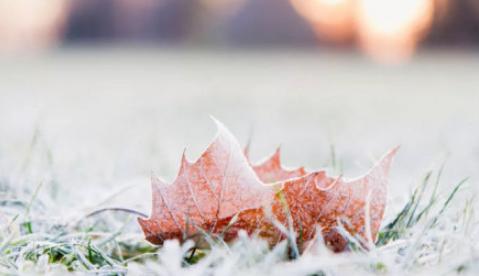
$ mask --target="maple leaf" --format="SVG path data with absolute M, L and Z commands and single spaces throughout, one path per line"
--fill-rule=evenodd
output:
M 177 177 L 173 184 L 168 185 L 156 177 L 152 177 L 153 204 L 151 218 L 147 220 L 139 219 L 140 223 L 148 240 L 154 243 L 158 243 L 165 239 L 186 236 L 198 231 L 194 228 L 207 223 L 214 223 L 222 219 L 230 217 L 244 210 L 260 208 L 266 204 L 270 204 L 273 194 L 273 190 L 263 184 L 249 164 L 238 143 L 231 133 L 219 122 L 215 120 L 218 130 L 216 137 L 206 150 L 196 162 L 190 163 L 183 154 L 181 166 Z
M 280 152 L 280 148 L 278 147 L 274 154 L 261 163 L 253 165 L 251 166 L 260 179 L 262 181 L 266 183 L 270 183 L 297 177 L 304 176 L 306 173 L 305 169 L 302 167 L 296 169 L 290 170 L 284 168 L 281 163 Z
M 347 239 L 336 230 L 340 223 L 349 234 L 361 238 L 364 245 L 375 240 L 384 212 L 386 201 L 387 179 L 390 165 L 397 148 L 390 151 L 364 176 L 350 180 L 328 177 L 324 171 L 307 172 L 302 168 L 288 170 L 282 167 L 279 148 L 270 158 L 257 165 L 251 165 L 234 136 L 219 122 L 215 120 L 218 130 L 216 137 L 201 156 L 193 163 L 189 162 L 183 153 L 180 170 L 175 181 L 169 185 L 156 177 L 152 177 L 152 213 L 149 219 L 138 219 L 147 240 L 155 244 L 162 244 L 164 240 L 176 238 L 182 240 L 192 238 L 197 240 L 204 233 L 221 234 L 225 241 L 233 240 L 241 229 L 251 234 L 256 233 L 273 244 L 286 238 L 286 233 L 278 225 L 290 225 L 298 234 L 298 241 L 303 244 L 313 239 L 316 232 L 316 226 L 321 227 L 325 242 L 333 250 L 338 252 L 346 249 Z

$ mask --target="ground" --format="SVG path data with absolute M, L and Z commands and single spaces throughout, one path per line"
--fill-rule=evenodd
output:
M 163 275 L 178 273 L 205 274 L 342 274 L 352 271 L 356 273 L 472 273 L 477 272 L 477 220 L 473 213 L 479 173 L 479 129 L 478 88 L 479 54 L 433 51 L 421 53 L 408 64 L 397 66 L 376 65 L 358 55 L 307 50 L 204 50 L 101 47 L 89 49 L 62 49 L 37 56 L 1 57 L 0 68 L 0 238 L 0 272 L 5 274 L 50 272 L 62 274 L 63 267 L 76 272 L 127 273 L 153 272 Z M 354 250 L 347 254 L 332 255 L 321 246 L 295 260 L 287 259 L 287 243 L 270 250 L 260 241 L 243 237 L 234 246 L 217 245 L 209 252 L 197 252 L 185 261 L 183 254 L 190 247 L 172 242 L 159 249 L 144 242 L 134 214 L 112 210 L 87 216 L 102 208 L 121 207 L 148 214 L 150 210 L 149 177 L 152 171 L 171 181 L 177 172 L 182 152 L 185 148 L 190 159 L 196 158 L 216 132 L 210 114 L 223 121 L 244 145 L 250 138 L 252 159 L 260 159 L 281 145 L 286 166 L 326 167 L 330 173 L 353 177 L 365 172 L 378 157 L 395 145 L 402 146 L 392 168 L 388 206 L 384 225 L 394 220 L 409 200 L 416 186 L 432 171 L 429 185 L 415 214 L 408 213 L 399 236 L 369 252 Z M 436 206 L 414 224 L 420 209 L 428 205 L 438 173 L 442 171 Z M 441 211 L 455 185 L 468 178 L 445 209 Z M 203 254 L 207 255 L 195 265 L 187 265 Z

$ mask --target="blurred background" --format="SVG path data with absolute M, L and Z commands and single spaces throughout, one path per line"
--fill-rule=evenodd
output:
M 47 49 L 58 46 L 109 43 L 215 47 L 297 47 L 338 48 L 352 50 L 358 49 L 370 57 L 383 62 L 394 62 L 403 61 L 411 57 L 418 47 L 436 48 L 441 47 L 476 47 L 479 43 L 479 2 L 474 0 L 409 0 L 397 1 L 385 0 L 177 0 L 108 0 L 100 1 L 90 0 L 80 1 L 58 0 L 45 1 L 25 0 L 1 0 L 0 5 L 0 47 L 3 52 L 11 51 Z
M 393 173 L 392 197 L 407 197 L 411 186 L 417 183 L 429 168 L 437 168 L 446 161 L 445 182 L 455 184 L 460 179 L 470 176 L 473 184 L 479 176 L 479 52 L 479 1 L 475 0 L 47 0 L 0 0 L 0 176 L 30 190 L 41 179 L 75 209 L 97 204 L 117 190 L 131 189 L 108 204 L 122 206 L 131 201 L 133 208 L 149 212 L 149 178 L 151 170 L 171 181 L 177 172 L 183 149 L 192 160 L 203 150 L 213 136 L 214 126 L 208 116 L 213 115 L 226 124 L 243 144 L 252 138 L 252 157 L 256 160 L 268 155 L 281 143 L 286 166 L 305 165 L 310 168 L 329 167 L 332 173 L 353 177 L 364 172 L 388 149 L 396 145 L 402 145 Z

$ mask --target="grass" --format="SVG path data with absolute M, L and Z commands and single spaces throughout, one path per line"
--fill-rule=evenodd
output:
M 359 60 L 335 56 L 300 53 L 286 59 L 284 51 L 228 55 L 212 53 L 153 52 L 137 55 L 138 49 L 117 52 L 107 49 L 48 55 L 32 61 L 5 60 L 2 71 L 5 81 L 0 82 L 0 274 L 52 273 L 101 271 L 105 274 L 123 274 L 126 267 L 131 274 L 208 274 L 292 275 L 423 274 L 479 274 L 476 204 L 469 190 L 460 188 L 435 223 L 430 226 L 453 190 L 455 182 L 444 181 L 437 189 L 434 204 L 412 225 L 406 226 L 414 206 L 390 229 L 384 227 L 381 235 L 390 236 L 368 252 L 357 248 L 347 254 L 333 255 L 319 245 L 297 259 L 289 260 L 287 242 L 270 249 L 259 240 L 242 237 L 233 245 L 217 244 L 209 251 L 193 250 L 190 244 L 181 245 L 171 242 L 160 248 L 146 244 L 135 222 L 135 215 L 119 211 L 104 211 L 90 217 L 85 216 L 110 205 L 98 203 L 118 194 L 109 187 L 125 187 L 137 175 L 148 175 L 150 167 L 165 174 L 175 173 L 178 156 L 185 144 L 202 149 L 213 130 L 205 118 L 210 112 L 230 122 L 240 134 L 254 121 L 260 128 L 255 142 L 259 155 L 273 149 L 271 143 L 283 142 L 288 152 L 295 151 L 287 160 L 316 165 L 328 157 L 322 149 L 330 141 L 342 146 L 330 158 L 336 173 L 341 174 L 342 165 L 349 169 L 359 164 L 337 158 L 348 153 L 359 157 L 370 152 L 378 153 L 390 143 L 401 143 L 405 147 L 400 153 L 405 162 L 395 162 L 393 172 L 400 175 L 394 186 L 410 187 L 410 177 L 443 151 L 451 151 L 453 164 L 445 171 L 458 181 L 464 176 L 471 176 L 470 186 L 477 187 L 477 117 L 477 77 L 472 73 L 477 65 L 474 55 L 441 59 L 441 55 L 422 56 L 405 68 L 386 70 L 381 67 L 373 68 Z M 405 192 L 391 193 L 385 225 L 392 223 L 412 196 Z M 428 203 L 435 186 L 436 174 L 432 174 L 413 217 L 417 217 Z M 125 65 L 117 70 L 105 70 L 109 65 Z M 31 202 L 30 216 L 24 217 L 25 209 Z M 102 260 L 103 255 L 109 257 L 113 266 Z M 86 260 L 95 267 L 90 269 L 81 260 Z M 84 218 L 78 226 L 69 223 Z M 35 139 L 29 138 L 36 125 Z M 35 197 L 33 190 L 43 183 Z M 147 180 L 142 180 L 141 185 L 148 188 Z M 132 207 L 120 203 L 114 207 Z M 84 191 L 76 188 L 82 185 L 87 186 Z
M 145 214 L 124 208 L 100 208 L 89 213 L 80 215 L 76 220 L 61 222 L 49 219 L 44 195 L 46 183 L 41 182 L 32 190 L 18 191 L 12 182 L 2 182 L 2 199 L 0 203 L 0 213 L 2 217 L 0 232 L 0 274 L 8 275 L 56 273 L 61 274 L 68 272 L 85 274 L 118 275 L 153 273 L 161 275 L 184 274 L 200 275 L 209 274 L 273 274 L 326 275 L 351 272 L 367 274 L 400 273 L 413 273 L 444 266 L 444 272 L 466 273 L 477 270 L 476 257 L 467 251 L 474 249 L 469 242 L 475 230 L 472 198 L 465 201 L 462 209 L 454 208 L 462 204 L 455 199 L 468 179 L 461 181 L 444 194 L 440 184 L 443 167 L 435 173 L 428 172 L 400 211 L 381 229 L 376 243 L 371 250 L 364 250 L 355 237 L 350 237 L 350 251 L 343 254 L 331 254 L 320 241 L 300 256 L 293 233 L 288 232 L 291 238 L 270 249 L 261 239 L 241 234 L 236 242 L 229 244 L 223 243 L 220 236 L 213 237 L 205 233 L 206 239 L 212 247 L 207 250 L 199 250 L 190 242 L 181 245 L 174 241 L 168 241 L 160 248 L 145 242 L 135 222 L 135 218 Z M 48 191 L 50 197 L 57 192 Z
M 49 180 L 22 186 L 17 183 L 25 180 L 2 178 L 0 182 L 0 275 L 41 274 L 63 274 L 67 273 L 111 275 L 142 274 L 175 275 L 183 274 L 200 275 L 262 274 L 295 275 L 374 274 L 392 273 L 396 274 L 431 273 L 435 268 L 444 273 L 473 273 L 478 271 L 474 241 L 476 231 L 473 196 L 462 202 L 457 199 L 468 179 L 461 180 L 449 191 L 440 184 L 444 166 L 436 172 L 428 172 L 396 214 L 386 218 L 387 224 L 381 229 L 376 242 L 368 251 L 364 249 L 357 237 L 348 236 L 350 243 L 348 253 L 332 254 L 320 239 L 300 255 L 296 242 L 296 234 L 288 227 L 277 225 L 289 238 L 271 249 L 264 240 L 241 233 L 236 242 L 227 245 L 220 236 L 204 233 L 205 239 L 210 245 L 209 250 L 195 248 L 192 242 L 181 244 L 175 241 L 168 241 L 161 247 L 154 246 L 146 242 L 136 223 L 136 217 L 146 215 L 137 211 L 121 207 L 101 207 L 64 220 L 51 219 L 56 208 L 63 208 L 59 183 L 54 177 Z M 28 171 L 39 140 L 37 131 L 21 168 L 22 175 Z M 331 167 L 337 172 L 341 172 L 341 165 L 331 147 Z M 51 163 L 51 154 L 48 148 L 45 152 L 47 166 Z M 114 192 L 108 199 L 118 195 Z

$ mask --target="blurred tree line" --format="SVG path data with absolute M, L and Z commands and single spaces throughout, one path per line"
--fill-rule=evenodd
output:
M 280 45 L 307 45 L 316 43 L 318 38 L 307 22 L 294 10 L 289 2 L 285 0 L 158 0 L 83 0 L 73 2 L 66 22 L 64 38 L 67 42 L 118 41 L 122 42 L 151 41 L 168 43 L 189 42 L 194 43 L 238 45 L 258 45 L 272 43 Z M 474 45 L 479 43 L 479 0 L 455 0 L 447 2 L 447 7 L 436 9 L 432 27 L 425 39 L 426 45 Z

